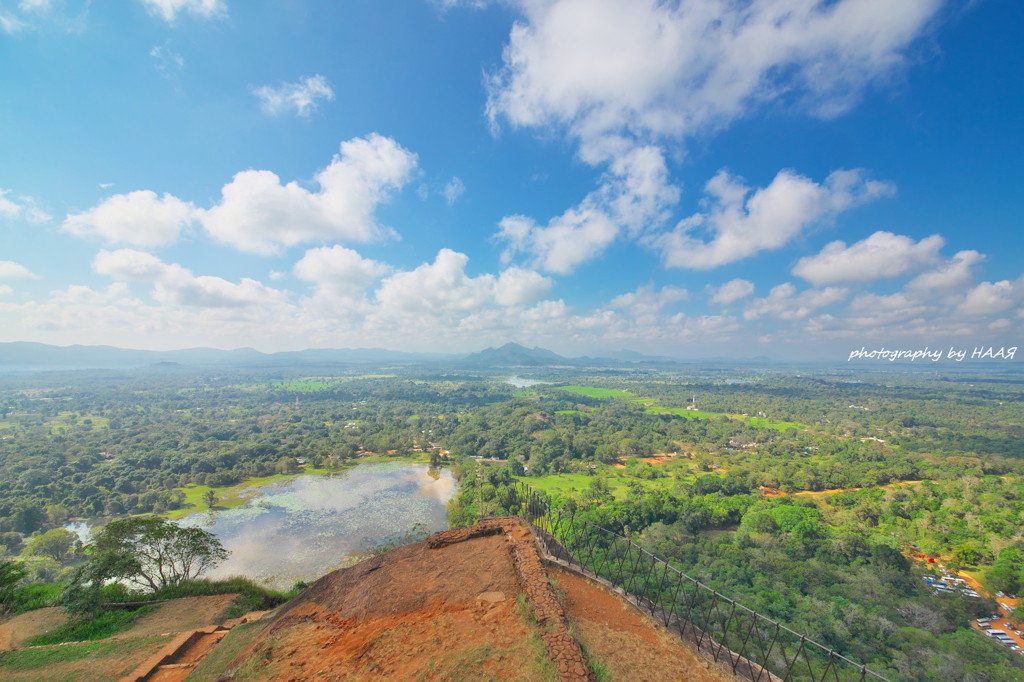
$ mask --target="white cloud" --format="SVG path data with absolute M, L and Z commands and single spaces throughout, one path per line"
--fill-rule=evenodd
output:
M 154 58 L 156 64 L 156 68 L 165 78 L 172 79 L 176 78 L 184 68 L 185 60 L 181 54 L 175 52 L 166 46 L 155 46 L 150 50 L 149 55 Z
M 11 220 L 24 220 L 30 223 L 41 223 L 50 220 L 51 216 L 38 208 L 34 199 L 27 196 L 10 197 L 11 190 L 0 189 L 0 218 Z
M 176 264 L 166 264 L 151 254 L 131 249 L 121 249 L 113 252 L 101 251 L 93 261 L 93 269 L 98 273 L 120 280 L 152 282 L 154 286 L 152 293 L 154 300 L 168 305 L 201 308 L 230 308 L 254 306 L 266 306 L 283 302 L 286 296 L 283 292 L 268 287 L 250 278 L 243 278 L 237 284 L 215 276 L 195 276 L 188 269 Z
M 753 284 L 746 280 L 737 278 L 725 283 L 718 287 L 711 289 L 712 293 L 710 299 L 714 303 L 725 306 L 753 294 L 755 289 Z
M 869 282 L 884 278 L 892 278 L 921 269 L 939 260 L 939 251 L 945 243 L 941 236 L 933 235 L 916 242 L 911 238 L 885 231 L 878 231 L 861 241 L 848 246 L 842 240 L 828 243 L 819 254 L 800 259 L 791 272 L 817 286 L 842 282 Z
M 267 114 L 275 116 L 292 111 L 297 116 L 305 117 L 310 115 L 320 100 L 333 101 L 335 97 L 335 93 L 324 76 L 318 74 L 313 76 L 307 76 L 294 83 L 283 83 L 276 87 L 268 85 L 261 86 L 253 89 L 253 93 L 259 98 L 262 110 Z
M 26 12 L 31 11 L 48 11 L 51 7 L 51 0 L 22 0 L 19 4 L 19 9 Z
M 376 298 L 385 313 L 411 315 L 417 317 L 463 313 L 477 309 L 491 299 L 495 281 L 494 275 L 484 275 L 474 278 L 467 276 L 464 271 L 469 256 L 446 248 L 439 251 L 433 263 L 425 263 L 411 271 L 396 273 L 385 279 L 376 293 Z
M 375 281 L 387 273 L 391 269 L 386 264 L 369 259 L 362 258 L 356 251 L 335 245 L 308 250 L 302 259 L 294 265 L 294 274 L 301 279 L 315 283 L 327 292 L 334 295 L 352 295 L 364 291 Z
M 357 138 L 341 143 L 340 152 L 327 167 L 315 176 L 320 190 L 313 193 L 293 181 L 283 185 L 277 175 L 267 170 L 251 170 L 238 173 L 231 182 L 223 187 L 221 203 L 201 213 L 201 223 L 212 236 L 243 251 L 273 255 L 279 248 L 312 241 L 339 240 L 367 242 L 385 237 L 390 232 L 375 222 L 373 214 L 378 204 L 386 200 L 391 192 L 407 182 L 416 166 L 416 156 L 399 146 L 394 140 L 374 133 L 365 138 Z
M 968 315 L 979 316 L 1005 313 L 1020 306 L 1024 301 L 1024 278 L 1014 281 L 1004 280 L 996 282 L 982 282 L 968 292 L 963 301 L 957 308 L 957 312 Z
M 21 278 L 34 279 L 40 278 L 22 265 L 12 261 L 4 260 L 0 262 L 0 279 L 17 279 Z
M 749 320 L 765 317 L 781 320 L 799 320 L 807 317 L 817 309 L 837 303 L 848 296 L 849 292 L 846 288 L 830 287 L 820 290 L 810 289 L 797 293 L 795 285 L 789 283 L 783 283 L 771 289 L 767 297 L 754 299 L 745 306 L 743 315 L 744 319 Z
M 150 12 L 159 16 L 169 23 L 175 21 L 180 13 L 189 13 L 202 18 L 213 18 L 227 15 L 227 3 L 223 0 L 139 0 Z
M 689 299 L 689 293 L 686 289 L 669 285 L 656 290 L 653 285 L 649 284 L 640 287 L 635 291 L 619 295 L 611 300 L 606 307 L 613 309 L 625 310 L 638 317 L 651 315 L 659 312 L 668 305 Z
M 517 250 L 533 254 L 533 262 L 543 270 L 560 274 L 568 274 L 581 264 L 593 259 L 615 240 L 618 234 L 619 228 L 608 215 L 597 208 L 577 207 L 550 221 L 546 227 L 538 226 L 533 220 L 523 216 L 509 216 L 501 220 L 497 237 L 508 242 L 508 247 L 501 258 L 507 263 Z
M 176 241 L 181 231 L 188 228 L 197 218 L 196 206 L 165 193 L 161 198 L 148 189 L 110 196 L 96 206 L 81 213 L 68 215 L 61 226 L 64 231 L 80 236 L 96 235 L 111 243 L 121 243 L 151 247 L 169 244 Z
M 953 258 L 934 269 L 920 274 L 908 283 L 907 289 L 915 291 L 962 291 L 975 282 L 972 267 L 985 260 L 985 256 L 977 251 L 966 250 L 957 253 Z
M 852 106 L 867 85 L 890 74 L 906 61 L 904 54 L 942 5 L 941 0 L 906 0 L 896 4 L 883 0 L 754 0 L 740 3 L 724 0 L 667 3 L 656 0 L 518 0 L 526 20 L 514 24 L 504 54 L 504 67 L 489 80 L 488 112 L 492 120 L 502 117 L 517 126 L 561 125 L 586 144 L 610 135 L 625 134 L 641 139 L 684 136 L 721 127 L 765 103 L 780 99 L 821 116 L 833 116 Z
M 0 31 L 9 34 L 14 34 L 29 27 L 28 24 L 9 14 L 0 14 Z
M 475 9 L 479 9 L 484 7 L 488 4 L 489 0 L 432 0 L 430 1 L 444 11 L 463 6 Z
M 459 177 L 455 176 L 444 186 L 443 194 L 448 205 L 452 205 L 465 191 L 465 186 L 462 180 Z
M 533 264 L 548 272 L 567 274 L 601 254 L 623 231 L 631 235 L 641 234 L 658 226 L 667 218 L 669 207 L 678 201 L 679 189 L 670 183 L 662 151 L 654 146 L 624 148 L 610 165 L 599 188 L 585 197 L 579 205 L 550 220 L 546 226 L 540 226 L 531 218 L 517 215 L 504 217 L 500 222 L 496 238 L 508 244 L 501 258 L 507 262 L 520 252 L 529 255 Z
M 545 277 L 534 271 L 516 267 L 511 267 L 501 272 L 495 284 L 494 293 L 495 301 L 502 306 L 511 306 L 532 303 L 540 299 L 550 291 L 552 284 L 550 278 Z
M 93 260 L 92 266 L 95 272 L 120 280 L 154 282 L 166 276 L 174 276 L 179 272 L 171 272 L 173 268 L 181 266 L 169 266 L 155 256 L 149 253 L 132 249 L 120 249 L 115 251 L 101 250 Z
M 228 308 L 258 306 L 267 306 L 284 298 L 284 293 L 268 287 L 257 281 L 250 278 L 243 278 L 237 284 L 215 276 L 184 277 L 179 280 L 158 281 L 153 292 L 154 299 L 166 304 L 202 308 Z
M 646 239 L 648 244 L 661 251 L 666 266 L 706 270 L 749 257 L 766 250 L 775 250 L 785 245 L 813 224 L 831 219 L 837 214 L 866 202 L 893 193 L 893 187 L 888 183 L 866 180 L 858 170 L 834 171 L 820 184 L 786 169 L 778 173 L 769 186 L 752 191 L 741 180 L 722 170 L 706 184 L 708 211 L 685 218 L 672 231 Z M 698 234 L 699 229 L 711 236 L 707 240 Z

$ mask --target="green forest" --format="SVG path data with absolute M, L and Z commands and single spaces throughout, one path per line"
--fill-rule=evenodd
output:
M 0 563 L 17 567 L 17 581 L 2 597 L 9 610 L 41 605 L 39 585 L 65 585 L 86 559 L 76 536 L 63 528 L 76 519 L 98 525 L 147 513 L 169 517 L 204 509 L 254 478 L 338 471 L 374 459 L 411 457 L 450 467 L 462 483 L 448 510 L 451 526 L 466 525 L 485 515 L 509 513 L 507 489 L 524 484 L 548 497 L 553 505 L 630 539 L 715 589 L 894 680 L 1024 680 L 1024 657 L 970 627 L 974 620 L 997 611 L 993 599 L 937 592 L 926 584 L 929 557 L 977 579 L 987 594 L 1024 592 L 1024 374 L 999 366 L 951 370 L 693 366 L 518 370 L 539 384 L 517 388 L 503 372 L 415 366 L 305 370 L 199 370 L 158 366 L 145 371 L 42 373 L 0 376 Z

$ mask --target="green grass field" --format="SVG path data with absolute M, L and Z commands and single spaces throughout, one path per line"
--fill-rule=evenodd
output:
M 573 386 L 563 386 L 558 388 L 562 390 L 593 398 L 631 398 L 634 396 L 628 392 L 612 389 L 608 389 L 591 387 Z
M 724 416 L 734 420 L 741 421 L 760 428 L 770 428 L 781 432 L 791 428 L 799 430 L 810 428 L 806 425 L 795 422 L 788 422 L 733 414 L 709 412 L 698 410 L 687 410 L 683 408 L 671 408 L 654 405 L 645 410 L 651 414 L 673 414 L 688 419 L 712 419 Z
M 171 636 L 154 636 L 80 643 L 0 652 L 0 671 L 9 674 L 23 673 L 64 663 L 83 661 L 83 677 L 61 677 L 58 679 L 89 679 L 87 675 L 96 660 L 115 654 L 123 658 L 134 650 L 141 649 L 151 649 L 155 652 L 169 640 Z M 35 679 L 39 680 L 56 679 L 46 675 L 44 671 L 39 671 Z M 103 677 L 94 677 L 91 679 L 103 679 Z M 130 662 L 131 668 L 136 664 Z
M 109 425 L 109 418 L 86 414 L 80 416 L 72 412 L 61 412 L 58 416 L 46 422 L 47 427 L 52 435 L 61 435 L 67 431 L 71 426 L 88 426 L 94 431 L 107 429 Z
M 532 488 L 545 493 L 570 496 L 579 496 L 587 491 L 592 481 L 600 476 L 604 477 L 611 493 L 616 500 L 626 500 L 629 483 L 638 483 L 646 489 L 672 490 L 679 481 L 671 477 L 654 479 L 643 479 L 630 475 L 626 470 L 608 467 L 599 469 L 599 475 L 569 473 L 532 477 L 517 477 Z
M 671 414 L 688 419 L 712 419 L 724 416 L 738 421 L 742 421 L 756 427 L 763 428 L 770 428 L 781 432 L 791 428 L 799 430 L 810 428 L 806 424 L 732 414 L 710 412 L 699 410 L 688 410 L 684 408 L 662 407 L 657 404 L 657 400 L 649 398 L 636 397 L 629 393 L 621 390 L 590 387 L 572 386 L 563 386 L 558 389 L 593 398 L 630 398 L 634 402 L 640 403 L 648 406 L 646 412 L 652 414 Z M 571 411 L 564 411 L 560 413 L 571 413 Z

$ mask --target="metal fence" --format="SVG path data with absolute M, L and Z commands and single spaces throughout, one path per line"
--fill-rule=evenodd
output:
M 553 508 L 545 496 L 526 485 L 518 483 L 501 491 L 500 506 L 532 524 L 549 554 L 559 561 L 595 578 L 605 581 L 623 592 L 625 597 L 697 649 L 729 668 L 738 676 L 757 682 L 765 681 L 864 682 L 886 678 L 775 621 L 744 606 L 680 571 L 626 537 L 583 520 L 573 513 Z

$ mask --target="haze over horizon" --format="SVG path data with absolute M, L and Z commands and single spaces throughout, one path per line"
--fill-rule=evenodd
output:
M 379 2 L 138 0 L 101 6 L 82 0 L 0 0 L 0 54 L 11 67 L 0 76 L 6 97 L 0 108 L 0 340 L 164 350 L 200 347 L 273 351 L 344 347 L 467 353 L 512 341 L 573 357 L 624 348 L 654 355 L 844 359 L 855 348 L 1016 346 L 1024 329 L 1021 85 L 1024 57 L 1016 42 L 1024 8 L 1013 3 L 754 0 L 748 3 L 634 0 L 414 0 L 395 13 Z

